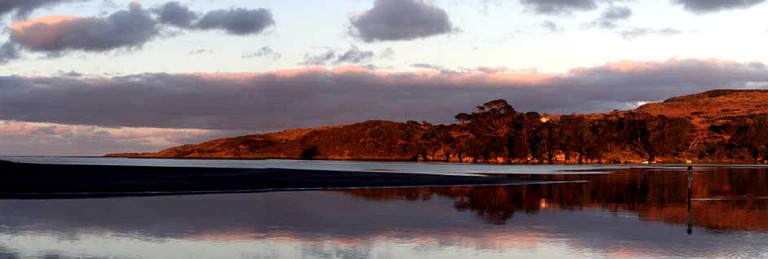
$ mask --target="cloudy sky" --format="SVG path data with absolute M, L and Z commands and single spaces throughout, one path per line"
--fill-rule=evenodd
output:
M 518 110 L 548 113 L 595 112 L 635 108 L 638 104 L 718 88 L 768 88 L 768 3 L 764 0 L 423 0 L 177 0 L 120 1 L 116 0 L 0 0 L 0 155 L 98 155 L 115 152 L 157 151 L 163 148 L 225 136 L 348 123 L 374 119 L 452 122 L 453 115 L 493 99 L 505 98 Z

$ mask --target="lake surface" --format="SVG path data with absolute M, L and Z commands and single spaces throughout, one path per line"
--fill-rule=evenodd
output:
M 18 161 L 46 163 L 112 164 L 262 168 L 266 167 L 359 170 L 452 174 L 487 173 L 502 177 L 587 182 L 506 186 L 379 189 L 173 196 L 62 200 L 0 200 L 0 258 L 371 258 L 499 258 L 522 257 L 556 258 L 673 257 L 736 257 L 753 258 L 768 257 L 768 169 L 762 165 L 718 166 L 696 165 L 692 190 L 690 214 L 688 210 L 687 172 L 683 166 L 531 166 L 474 165 L 264 160 L 260 161 L 105 159 L 95 158 L 9 158 Z M 586 170 L 589 174 L 576 173 L 572 170 Z M 607 168 L 614 173 L 597 173 Z
M 347 161 L 297 160 L 227 160 L 207 159 L 203 160 L 163 159 L 104 158 L 60 157 L 0 157 L 0 159 L 28 163 L 55 164 L 98 165 L 151 166 L 182 167 L 236 168 L 270 168 L 353 171 L 407 173 L 448 174 L 454 175 L 469 174 L 572 174 L 574 173 L 561 170 L 580 170 L 579 174 L 598 173 L 605 173 L 599 170 L 611 168 L 626 168 L 621 166 L 603 165 L 585 165 L 564 167 L 555 165 L 526 165 L 510 166 L 489 164 L 425 163 L 403 162 L 381 162 Z

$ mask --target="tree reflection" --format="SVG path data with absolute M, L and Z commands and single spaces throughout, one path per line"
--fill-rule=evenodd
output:
M 485 222 L 492 224 L 504 224 L 513 219 L 515 213 L 534 213 L 545 209 L 578 210 L 586 208 L 597 208 L 616 213 L 622 211 L 636 212 L 641 219 L 688 225 L 689 219 L 693 225 L 712 229 L 733 230 L 768 230 L 768 187 L 768 172 L 764 169 L 730 168 L 705 168 L 696 173 L 696 178 L 691 187 L 692 204 L 690 218 L 688 214 L 687 172 L 683 171 L 660 171 L 648 169 L 619 170 L 612 174 L 598 175 L 509 175 L 504 177 L 540 180 L 584 180 L 588 182 L 553 184 L 510 186 L 479 186 L 391 189 L 346 190 L 342 192 L 361 198 L 374 200 L 389 199 L 424 200 L 429 199 L 434 195 L 455 199 L 454 206 L 457 210 L 472 212 Z

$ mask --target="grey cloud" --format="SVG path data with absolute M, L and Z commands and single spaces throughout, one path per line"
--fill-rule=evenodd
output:
M 223 30 L 229 34 L 240 35 L 247 35 L 258 34 L 262 32 L 267 28 L 274 25 L 275 22 L 270 11 L 265 9 L 255 9 L 253 10 L 238 8 L 236 9 L 211 11 L 206 14 L 198 21 L 197 26 L 201 29 L 216 29 Z
M 337 58 L 337 55 L 336 50 L 330 49 L 321 53 L 315 54 L 305 54 L 304 61 L 298 64 L 304 65 L 315 66 L 321 66 Z
M 765 0 L 673 0 L 674 3 L 682 5 L 685 9 L 695 13 L 707 13 L 720 11 L 724 10 L 735 9 L 745 9 L 761 3 L 765 2 Z
M 475 105 L 503 97 L 519 110 L 551 113 L 596 112 L 630 108 L 637 102 L 662 100 L 676 95 L 694 93 L 716 88 L 739 88 L 768 82 L 768 70 L 764 64 L 698 60 L 671 60 L 666 62 L 625 63 L 578 69 L 556 76 L 531 72 L 518 75 L 524 80 L 498 80 L 509 77 L 489 74 L 443 73 L 425 76 L 422 72 L 387 73 L 355 70 L 345 71 L 312 70 L 255 74 L 249 76 L 146 74 L 109 78 L 78 78 L 60 77 L 42 78 L 0 77 L 0 120 L 92 125 L 265 131 L 348 123 L 371 119 L 404 120 L 426 120 L 438 123 L 451 122 L 454 114 L 471 110 Z
M 160 23 L 174 26 L 185 29 L 220 30 L 224 31 L 229 34 L 238 35 L 252 35 L 261 33 L 268 28 L 275 24 L 271 11 L 264 9 L 245 9 L 241 8 L 225 10 L 216 10 L 203 14 L 192 11 L 186 6 L 174 1 L 163 4 L 153 10 L 157 15 Z
M 558 32 L 564 30 L 555 23 L 551 21 L 547 20 L 547 21 L 542 22 L 541 26 L 550 32 Z
M 652 35 L 668 36 L 681 34 L 686 33 L 680 30 L 672 28 L 659 29 L 647 28 L 633 28 L 617 32 L 620 36 L 626 39 L 634 39 L 640 37 Z
M 67 71 L 63 71 L 61 70 L 57 73 L 61 76 L 68 77 L 79 77 L 83 76 L 83 74 L 73 70 Z
M 361 51 L 357 46 L 352 46 L 350 49 L 340 54 L 339 55 L 335 62 L 336 64 L 343 63 L 347 63 L 358 64 L 363 63 L 370 62 L 375 55 L 372 51 Z
M 12 60 L 18 59 L 20 56 L 16 45 L 12 43 L 8 42 L 0 46 L 0 65 L 6 64 Z
M 159 34 L 156 21 L 152 18 L 149 12 L 143 9 L 137 4 L 131 4 L 128 10 L 120 11 L 103 18 L 77 18 L 65 19 L 52 23 L 36 23 L 31 21 L 21 29 L 12 29 L 10 35 L 10 41 L 28 50 L 47 52 L 59 52 L 71 50 L 96 51 L 106 51 L 121 48 L 139 47 Z
M 159 23 L 168 24 L 183 28 L 190 28 L 193 26 L 193 22 L 198 19 L 198 15 L 194 12 L 189 10 L 188 6 L 184 6 L 177 2 L 168 2 L 153 11 L 157 14 Z
M 542 14 L 548 14 L 552 15 L 559 14 L 565 14 L 570 13 L 574 11 L 592 10 L 597 8 L 596 0 L 521 0 L 522 4 L 531 8 L 534 12 Z
M 453 27 L 447 14 L 444 10 L 436 6 L 430 4 L 422 0 L 375 0 L 373 8 L 360 15 L 355 16 L 350 19 L 351 24 L 350 33 L 366 42 L 410 40 L 448 33 L 454 31 Z
M 479 67 L 475 70 L 482 73 L 491 74 L 493 74 L 502 73 L 510 71 L 510 69 L 505 67 Z
M 201 49 L 196 49 L 189 52 L 189 54 L 202 54 L 214 52 L 213 51 L 212 49 L 207 49 L 203 48 Z
M 394 66 L 379 66 L 372 64 L 368 64 L 363 66 L 364 67 L 372 71 L 392 70 L 396 69 L 395 68 Z
M 44 6 L 48 6 L 60 3 L 78 1 L 76 0 L 2 0 L 0 3 L 0 16 L 10 13 L 14 13 L 18 17 L 24 17 L 33 11 L 34 9 L 39 8 Z
M 344 51 L 336 49 L 329 49 L 323 52 L 314 54 L 306 54 L 303 62 L 299 63 L 303 65 L 320 66 L 330 63 L 338 65 L 339 64 L 361 64 L 370 62 L 375 55 L 373 51 L 365 51 L 361 50 L 356 46 L 351 46 L 349 49 Z
M 446 68 L 442 66 L 433 64 L 421 63 L 414 63 L 416 64 L 411 64 L 411 67 L 425 69 L 436 70 L 441 71 L 446 70 Z
M 282 54 L 279 53 L 273 50 L 271 47 L 266 46 L 261 48 L 255 52 L 242 55 L 242 58 L 251 58 L 268 57 L 274 59 L 272 60 L 277 60 L 281 58 L 282 58 Z
M 260 33 L 266 28 L 275 24 L 270 11 L 263 9 L 235 9 L 210 11 L 199 19 L 199 15 L 191 11 L 177 2 L 169 2 L 150 11 L 143 9 L 138 3 L 130 3 L 128 10 L 119 11 L 105 17 L 64 17 L 52 18 L 45 21 L 31 20 L 15 23 L 10 31 L 9 42 L 0 48 L 0 64 L 6 64 L 9 60 L 19 58 L 18 48 L 36 52 L 44 52 L 50 57 L 57 57 L 71 50 L 101 52 L 124 48 L 139 48 L 159 35 L 161 23 L 187 29 L 220 30 L 237 35 L 248 35 Z M 28 2 L 9 1 L 0 3 L 0 14 L 18 9 L 17 13 L 28 8 L 65 1 L 51 1 L 33 0 Z M 279 59 L 279 54 L 275 53 L 272 58 Z M 153 17 L 153 13 L 158 17 Z
M 102 0 L 100 5 L 99 6 L 100 10 L 109 9 L 119 8 L 120 5 L 119 5 L 112 0 Z
M 385 59 L 390 59 L 394 57 L 395 53 L 395 51 L 391 48 L 386 48 L 386 49 L 382 51 L 379 55 L 380 58 Z
M 625 7 L 610 7 L 602 13 L 600 18 L 593 22 L 592 21 L 592 26 L 600 27 L 607 29 L 611 29 L 616 27 L 616 22 L 629 19 L 632 14 L 632 9 Z

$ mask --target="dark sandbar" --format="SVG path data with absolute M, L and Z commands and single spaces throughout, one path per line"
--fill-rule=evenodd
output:
M 110 166 L 88 165 L 55 165 L 15 163 L 0 161 L 0 198 L 24 199 L 131 196 L 183 194 L 304 190 L 432 186 L 479 185 L 506 185 L 528 183 L 524 180 L 507 179 L 478 176 L 458 176 L 394 173 L 331 171 L 282 169 L 253 169 L 174 167 Z

